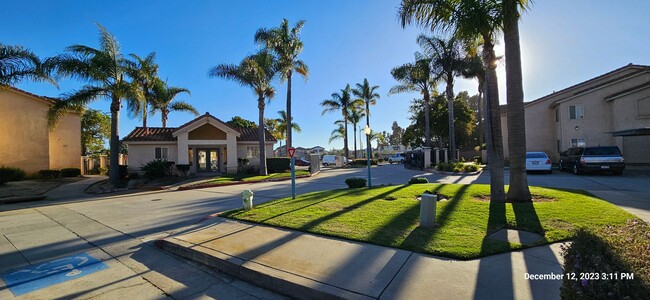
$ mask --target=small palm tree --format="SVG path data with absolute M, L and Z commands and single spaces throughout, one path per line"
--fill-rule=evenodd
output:
M 299 125 L 288 120 L 288 116 L 284 110 L 279 110 L 278 113 L 280 117 L 276 119 L 277 123 L 278 130 L 281 135 L 281 139 L 283 139 L 288 138 L 286 134 L 288 132 L 287 127 L 287 126 L 291 126 L 293 130 L 294 130 L 298 133 L 301 133 L 301 129 Z M 288 140 L 285 144 L 287 149 L 289 148 L 288 144 Z
M 127 71 L 126 62 L 120 50 L 119 44 L 115 37 L 102 26 L 98 24 L 100 36 L 99 49 L 83 45 L 73 45 L 66 48 L 66 53 L 48 59 L 45 63 L 51 71 L 60 76 L 75 78 L 88 83 L 77 91 L 64 95 L 65 100 L 57 102 L 49 111 L 48 118 L 50 126 L 54 126 L 64 112 L 85 107 L 91 102 L 100 98 L 105 98 L 110 100 L 111 125 L 110 144 L 109 181 L 113 184 L 119 183 L 119 160 L 118 160 L 120 145 L 118 130 L 119 126 L 119 116 L 122 100 L 132 97 L 137 93 L 131 84 L 124 79 L 124 75 Z
M 408 63 L 392 69 L 391 74 L 400 84 L 392 87 L 389 91 L 388 95 L 407 92 L 419 92 L 423 95 L 425 114 L 425 146 L 431 147 L 430 118 L 429 119 L 430 114 L 431 90 L 436 90 L 436 82 L 438 78 L 431 72 L 430 59 L 424 57 L 419 53 L 415 54 L 416 59 L 415 63 Z
M 328 143 L 332 143 L 333 141 L 346 138 L 345 131 L 345 127 L 344 123 L 346 123 L 342 120 L 338 120 L 333 123 L 338 126 L 336 129 L 332 130 Z
M 302 76 L 306 79 L 309 73 L 308 66 L 301 60 L 297 58 L 303 48 L 303 44 L 300 39 L 299 34 L 305 22 L 304 20 L 299 20 L 294 27 L 290 29 L 288 20 L 283 19 L 281 23 L 280 27 L 268 29 L 264 28 L 258 30 L 255 35 L 255 42 L 264 45 L 264 47 L 272 52 L 277 56 L 278 72 L 283 80 L 287 80 L 287 90 L 286 111 L 288 118 L 288 125 L 286 128 L 287 147 L 292 147 L 292 129 L 296 129 L 291 124 L 293 119 L 292 114 L 292 88 L 292 76 L 294 71 Z
M 380 98 L 380 95 L 376 91 L 380 86 L 370 86 L 370 85 L 367 79 L 364 79 L 363 84 L 357 83 L 355 89 L 353 89 L 353 94 L 361 100 L 362 100 L 365 105 L 365 110 L 366 124 L 368 128 L 370 128 L 370 124 L 369 120 L 370 116 L 370 105 L 376 105 L 376 100 Z M 366 136 L 366 143 L 368 148 L 371 152 L 371 147 L 369 138 L 370 137 Z
M 244 86 L 250 87 L 257 96 L 257 100 L 259 113 L 258 129 L 260 156 L 260 175 L 266 176 L 268 174 L 266 166 L 265 135 L 264 124 L 264 112 L 266 101 L 272 99 L 275 95 L 275 90 L 271 83 L 277 72 L 277 65 L 273 56 L 268 51 L 261 51 L 253 55 L 246 57 L 239 65 L 227 64 L 223 64 L 213 67 L 209 72 L 209 77 L 219 77 L 232 80 L 237 82 Z
M 151 99 L 151 112 L 153 116 L 158 110 L 161 114 L 162 127 L 167 128 L 168 117 L 169 113 L 173 111 L 193 113 L 192 114 L 198 117 L 199 113 L 195 107 L 188 103 L 183 101 L 174 101 L 174 98 L 181 93 L 186 93 L 191 96 L 190 91 L 184 88 L 176 87 L 171 87 L 165 82 L 159 79 L 155 79 L 153 86 L 153 93 Z
M 131 77 L 133 81 L 132 83 L 137 86 L 138 92 L 136 95 L 135 99 L 128 99 L 127 103 L 130 112 L 141 117 L 143 122 L 143 127 L 147 128 L 147 116 L 149 111 L 149 107 L 153 101 L 153 88 L 158 75 L 158 66 L 155 62 L 156 52 L 152 52 L 144 58 L 142 58 L 135 54 L 129 54 L 133 60 L 126 60 L 127 74 Z
M 352 91 L 349 83 L 345 88 L 336 93 L 331 94 L 331 99 L 323 100 L 320 104 L 323 108 L 322 115 L 328 112 L 340 111 L 343 117 L 345 131 L 343 141 L 344 139 L 344 150 L 346 158 L 349 158 L 348 134 L 348 123 L 349 121 L 348 116 L 349 108 L 355 106 L 359 105 L 360 101 L 352 99 Z
M 25 79 L 29 79 L 35 81 L 44 81 L 56 85 L 56 81 L 45 71 L 39 57 L 29 50 L 20 46 L 13 46 L 0 44 L 0 88 L 16 84 Z

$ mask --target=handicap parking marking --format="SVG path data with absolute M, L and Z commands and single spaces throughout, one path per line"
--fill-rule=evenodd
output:
M 16 297 L 25 294 L 54 285 L 88 275 L 109 268 L 106 264 L 86 253 L 80 253 L 71 256 L 60 258 L 47 262 L 21 269 L 7 271 L 2 274 L 2 278 L 7 286 Z

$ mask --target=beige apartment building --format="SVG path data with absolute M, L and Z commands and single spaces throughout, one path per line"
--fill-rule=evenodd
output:
M 47 169 L 80 168 L 81 147 L 80 143 L 81 135 L 80 115 L 72 113 L 65 114 L 53 130 L 49 130 L 47 124 L 47 112 L 56 99 L 40 96 L 12 87 L 0 88 L 0 166 L 15 167 L 21 168 L 29 174 Z
M 556 92 L 525 104 L 527 151 L 542 151 L 547 153 L 555 164 L 559 161 L 559 152 L 571 147 L 580 146 L 616 145 L 620 148 L 627 164 L 650 164 L 650 66 L 628 64 L 623 67 Z M 502 130 L 504 137 L 504 157 L 508 159 L 507 130 L 507 107 L 502 106 L 501 114 Z

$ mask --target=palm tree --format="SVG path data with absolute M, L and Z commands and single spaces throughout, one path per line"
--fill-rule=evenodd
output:
M 16 84 L 25 79 L 29 79 L 35 81 L 45 81 L 56 85 L 55 80 L 49 76 L 48 72 L 44 70 L 40 59 L 32 51 L 20 46 L 13 46 L 0 44 L 0 88 Z
M 469 54 L 466 58 L 464 70 L 462 72 L 463 77 L 468 79 L 471 78 L 476 78 L 478 82 L 478 99 L 477 103 L 478 109 L 478 116 L 479 140 L 479 145 L 483 145 L 484 141 L 483 120 L 485 111 L 484 108 L 483 97 L 485 86 L 485 71 L 484 64 L 481 58 L 477 53 L 478 49 L 478 45 L 469 45 L 467 50 Z
M 101 25 L 97 24 L 100 34 L 99 49 L 83 45 L 73 45 L 66 48 L 66 53 L 50 58 L 45 63 L 48 69 L 59 76 L 75 78 L 88 82 L 81 89 L 65 95 L 65 100 L 56 102 L 48 113 L 48 119 L 50 126 L 54 126 L 64 113 L 73 109 L 78 109 L 99 98 L 105 98 L 110 99 L 111 127 L 110 142 L 109 181 L 114 185 L 119 182 L 119 159 L 120 141 L 118 132 L 119 124 L 119 116 L 122 100 L 133 97 L 136 92 L 131 84 L 123 78 L 127 70 L 126 63 L 116 38 Z
M 532 199 L 528 185 L 526 169 L 526 138 L 525 125 L 524 100 L 520 45 L 518 24 L 520 16 L 518 9 L 526 7 L 528 1 L 522 0 L 502 0 L 503 22 L 503 27 L 505 47 L 506 77 L 506 93 L 508 109 L 507 112 L 508 141 L 510 170 L 509 183 L 510 185 L 507 194 L 507 198 L 509 202 L 530 202 Z
M 152 116 L 158 110 L 161 114 L 162 127 L 166 129 L 169 113 L 172 111 L 182 111 L 191 113 L 197 117 L 199 113 L 195 107 L 188 103 L 183 101 L 174 101 L 174 98 L 181 93 L 186 93 L 191 96 L 190 91 L 184 88 L 176 87 L 171 87 L 165 82 L 157 78 L 156 78 L 153 83 L 151 102 L 151 110 Z
M 418 38 L 419 45 L 424 49 L 426 54 L 430 57 L 432 65 L 432 70 L 446 82 L 446 86 L 445 93 L 447 101 L 449 130 L 449 145 L 450 157 L 452 160 L 456 158 L 454 115 L 453 103 L 454 99 L 453 89 L 455 78 L 460 75 L 464 68 L 465 62 L 462 52 L 462 45 L 460 41 L 453 37 L 447 40 L 436 37 L 428 37 L 421 34 Z
M 324 108 L 321 115 L 323 115 L 328 112 L 337 111 L 341 111 L 343 118 L 345 130 L 344 139 L 344 147 L 345 157 L 349 158 L 348 134 L 348 123 L 349 121 L 348 116 L 349 108 L 356 105 L 361 102 L 356 100 L 352 100 L 352 92 L 349 83 L 344 89 L 340 90 L 340 93 L 335 93 L 331 94 L 332 99 L 324 100 L 319 104 Z
M 370 116 L 370 112 L 369 107 L 376 104 L 376 100 L 380 98 L 380 95 L 376 91 L 380 86 L 370 86 L 368 80 L 364 78 L 363 84 L 357 83 L 356 88 L 352 91 L 354 95 L 364 102 L 365 106 L 365 112 L 367 127 L 370 128 L 369 118 Z M 366 136 L 366 143 L 368 148 L 371 154 L 371 147 L 370 143 L 369 136 Z
M 293 126 L 291 126 L 292 118 L 291 94 L 292 76 L 294 71 L 302 76 L 306 79 L 309 73 L 308 66 L 301 60 L 297 58 L 303 48 L 303 44 L 300 39 L 299 34 L 305 22 L 304 20 L 299 20 L 294 27 L 290 29 L 288 20 L 283 19 L 281 23 L 280 27 L 269 29 L 264 28 L 257 31 L 255 35 L 255 42 L 263 45 L 277 56 L 278 71 L 282 80 L 287 80 L 287 93 L 286 110 L 288 123 L 286 135 L 287 140 L 286 144 L 287 148 L 292 146 L 292 132 Z
M 483 43 L 483 60 L 485 64 L 485 74 L 486 90 L 485 97 L 486 105 L 489 109 L 485 119 L 488 156 L 488 161 L 490 165 L 490 193 L 491 201 L 502 202 L 506 200 L 504 188 L 503 155 L 503 145 L 500 120 L 500 113 L 496 67 L 497 59 L 494 50 L 495 39 L 499 29 L 502 25 L 500 8 L 494 2 L 472 1 L 437 0 L 402 0 L 399 9 L 399 13 L 402 27 L 413 23 L 433 30 L 448 31 L 461 38 L 471 40 L 481 38 Z
M 142 58 L 135 54 L 129 54 L 134 61 L 128 60 L 126 61 L 127 69 L 127 74 L 131 77 L 133 81 L 132 83 L 137 86 L 139 93 L 137 93 L 135 99 L 128 99 L 129 111 L 136 115 L 141 115 L 143 123 L 143 128 L 147 128 L 147 118 L 149 106 L 153 101 L 153 87 L 157 78 L 158 66 L 155 62 L 156 52 L 152 52 L 144 58 Z
M 340 139 L 345 139 L 346 137 L 345 130 L 345 122 L 342 120 L 338 120 L 333 123 L 338 126 L 336 129 L 332 130 L 328 143 L 332 143 L 334 141 Z
M 292 129 L 299 133 L 301 132 L 301 129 L 299 125 L 288 120 L 288 118 L 287 113 L 283 110 L 279 110 L 278 113 L 280 117 L 277 120 L 276 118 L 278 130 L 280 133 L 282 137 L 282 139 L 288 138 L 286 134 L 288 132 L 287 130 L 287 126 L 292 126 Z M 288 145 L 288 140 L 285 144 L 286 145 Z M 288 146 L 286 147 L 288 150 Z
M 360 123 L 365 115 L 365 114 L 362 107 L 358 106 L 351 106 L 348 108 L 347 117 L 349 122 L 353 125 L 354 149 L 354 155 L 355 159 L 358 158 L 357 147 L 357 138 L 356 140 L 357 127 L 358 123 Z
M 275 95 L 275 90 L 271 83 L 277 72 L 277 65 L 274 57 L 268 52 L 263 50 L 247 57 L 238 65 L 228 64 L 221 64 L 210 69 L 209 74 L 210 77 L 219 77 L 235 81 L 244 86 L 250 87 L 257 96 L 257 100 L 259 113 L 258 129 L 260 156 L 260 175 L 266 176 L 268 174 L 266 166 L 265 135 L 264 124 L 264 112 L 266 101 L 272 99 Z
M 423 58 L 421 54 L 416 52 L 415 56 L 416 60 L 415 63 L 408 63 L 392 69 L 391 74 L 400 84 L 392 87 L 389 91 L 388 95 L 406 92 L 419 92 L 423 95 L 425 110 L 425 146 L 431 147 L 431 141 L 429 113 L 430 109 L 430 90 L 435 90 L 437 78 L 432 75 L 430 64 L 430 59 Z

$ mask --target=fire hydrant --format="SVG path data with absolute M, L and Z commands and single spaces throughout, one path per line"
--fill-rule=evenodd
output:
M 253 191 L 249 190 L 245 190 L 241 193 L 242 199 L 243 207 L 245 210 L 249 210 L 253 209 L 253 198 L 254 194 Z

